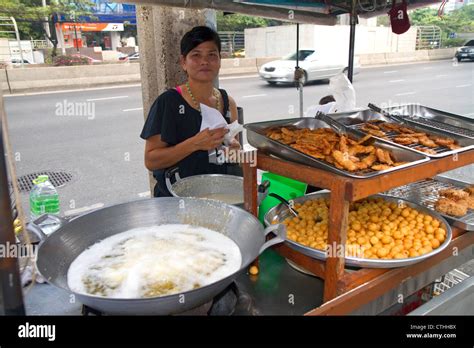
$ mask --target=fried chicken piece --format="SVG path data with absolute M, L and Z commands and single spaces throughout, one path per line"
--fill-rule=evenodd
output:
M 322 159 L 326 158 L 325 157 L 325 155 L 320 153 L 318 148 L 313 146 L 301 144 L 293 144 L 292 147 L 302 152 L 315 158 Z
M 357 141 L 351 141 L 354 142 L 350 144 L 354 145 L 359 145 L 363 143 L 372 138 L 372 135 L 370 134 L 365 135 L 363 138 L 362 138 Z
M 351 171 L 355 171 L 358 169 L 356 164 L 351 160 L 349 155 L 348 153 L 344 153 L 340 151 L 336 150 L 332 151 L 332 155 L 337 163 L 343 167 L 343 168 L 348 170 Z
M 267 137 L 271 138 L 269 139 L 277 140 L 277 141 L 282 139 L 282 134 L 278 132 L 275 132 L 271 133 L 267 133 Z
M 461 200 L 466 198 L 469 197 L 469 193 L 459 189 L 448 188 L 450 189 L 444 189 L 439 191 L 438 194 L 445 197 L 455 201 Z
M 379 148 L 377 148 L 375 152 L 375 154 L 377 157 L 378 161 L 382 164 L 394 165 L 392 164 L 394 163 L 391 158 L 390 152 L 384 150 Z
M 415 138 L 404 136 L 398 136 L 400 137 L 396 137 L 393 139 L 394 141 L 395 142 L 402 145 L 406 145 L 415 144 L 419 142 L 417 138 Z
M 339 145 L 339 150 L 344 153 L 347 153 L 348 151 L 347 139 L 346 136 L 342 135 L 340 138 Z
M 437 152 L 431 149 L 428 149 L 420 147 L 416 147 L 415 149 L 422 152 L 429 154 L 436 155 L 437 153 Z
M 402 126 L 401 127 L 400 125 L 399 130 L 401 133 L 412 134 L 416 134 L 416 131 L 415 131 L 410 128 Z
M 409 163 L 410 162 L 396 162 L 392 165 L 396 167 L 399 166 Z
M 474 209 L 474 196 L 470 196 L 462 200 L 460 200 L 466 202 L 468 208 L 470 209 Z
M 361 170 L 369 168 L 374 164 L 377 159 L 377 157 L 373 154 L 371 154 L 365 157 L 357 163 L 356 164 L 359 170 Z
M 450 145 L 451 145 L 455 144 L 455 140 L 450 138 L 445 138 L 436 136 L 432 136 L 430 137 L 437 145 L 447 147 Z
M 333 157 L 331 156 L 333 155 L 329 155 L 325 157 L 325 161 L 329 163 L 334 165 L 335 163 L 335 161 Z
M 322 153 L 325 155 L 330 155 L 332 150 L 334 146 L 335 145 L 331 145 L 331 144 L 327 139 L 323 138 L 321 141 L 322 145 Z
M 450 215 L 453 216 L 458 216 L 458 217 L 466 215 L 467 211 L 467 204 L 463 201 L 456 202 L 448 198 L 442 197 L 444 198 L 441 198 L 436 202 L 434 206 L 436 210 L 444 214 Z
M 451 150 L 455 150 L 460 148 L 462 147 L 457 144 L 450 144 L 445 147 L 447 147 Z
M 370 168 L 376 171 L 380 171 L 389 169 L 393 168 L 391 166 L 384 164 L 377 164 L 379 165 L 374 165 Z
M 294 136 L 297 131 L 297 130 L 285 127 L 282 127 L 281 130 L 282 133 L 285 134 L 286 134 L 290 136 Z
M 369 154 L 374 152 L 375 150 L 374 146 L 367 146 L 359 145 L 355 145 L 350 147 L 348 153 L 352 156 L 356 156 L 360 154 Z
M 421 133 L 411 133 L 405 136 L 411 137 L 418 138 L 424 137 L 427 137 L 427 134 L 425 133 L 419 132 Z
M 470 187 L 466 187 L 464 190 L 464 191 L 469 193 L 472 196 L 474 196 L 474 186 L 468 186 Z
M 399 130 L 401 126 L 393 123 L 383 122 L 385 123 L 380 124 L 379 127 L 382 128 L 382 129 L 390 132 L 395 131 L 399 131 Z
M 381 130 L 380 127 L 379 128 L 376 124 L 367 122 L 363 124 L 365 125 L 364 126 L 371 129 L 375 130 L 379 130 L 379 131 Z
M 432 140 L 425 136 L 423 137 L 419 137 L 418 139 L 420 144 L 427 147 L 432 148 L 436 148 L 437 146 L 437 144 Z
M 374 136 L 384 138 L 386 137 L 386 133 L 382 131 L 368 128 L 364 126 L 365 127 L 361 127 L 362 130 Z

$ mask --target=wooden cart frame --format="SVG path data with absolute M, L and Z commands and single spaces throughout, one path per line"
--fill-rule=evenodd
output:
M 314 186 L 330 190 L 329 226 L 328 245 L 345 245 L 350 203 L 390 189 L 435 176 L 441 173 L 474 163 L 474 149 L 454 155 L 429 161 L 410 168 L 403 169 L 372 178 L 356 179 L 328 172 L 324 170 L 280 159 L 258 151 L 256 167 L 249 163 L 244 163 L 244 197 L 246 210 L 257 216 L 257 169 L 263 170 L 304 182 Z M 432 257 L 413 265 L 394 269 L 376 269 L 362 268 L 354 272 L 347 272 L 344 267 L 345 259 L 343 255 L 333 255 L 325 261 L 313 259 L 294 250 L 285 244 L 280 244 L 274 247 L 279 254 L 311 272 L 324 280 L 324 305 L 308 312 L 309 315 L 326 314 L 346 314 L 371 301 L 397 286 L 404 280 L 419 274 L 448 258 L 455 257 L 456 252 L 474 244 L 474 234 L 453 227 L 453 239 L 446 249 Z

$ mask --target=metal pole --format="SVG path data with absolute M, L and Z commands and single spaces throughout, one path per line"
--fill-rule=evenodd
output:
M 74 21 L 74 30 L 75 34 L 74 47 L 76 48 L 77 52 L 79 52 L 79 48 L 77 40 L 78 40 L 77 35 L 76 23 Z
M 18 261 L 18 257 L 3 257 L 9 255 L 0 256 L 0 314 L 7 315 L 25 315 Z M 13 220 L 9 190 L 7 168 L 4 153 L 5 155 L 3 132 L 3 117 L 0 117 L 0 152 L 2 155 L 0 159 L 0 244 L 7 250 L 16 243 L 13 225 Z M 0 111 L 5 117 L 5 111 L 2 92 L 0 90 Z
M 244 120 L 243 109 L 242 107 L 237 107 L 238 117 L 238 123 L 243 125 L 244 124 Z M 243 132 L 240 132 L 238 135 L 239 139 L 239 142 L 243 148 Z
M 42 25 L 44 25 L 44 29 L 48 37 L 51 37 L 51 34 L 49 25 L 49 21 L 48 17 L 44 17 L 45 23 Z M 46 0 L 42 0 L 42 5 L 43 7 L 47 7 L 46 2 Z M 47 45 L 50 46 L 51 43 L 50 42 L 48 38 L 46 38 Z
M 20 37 L 16 21 L 14 18 L 15 17 L 10 17 L 11 21 L 13 22 L 16 38 L 18 45 L 20 53 L 21 62 L 21 66 L 22 68 L 24 67 L 23 56 L 22 50 Z
M 299 79 L 298 80 L 299 102 L 299 115 L 301 119 L 303 116 L 303 87 L 302 78 L 301 78 Z M 296 53 L 296 65 L 295 69 L 299 69 L 299 23 L 297 23 L 296 48 L 297 48 Z
M 348 73 L 348 78 L 352 84 L 353 78 L 354 57 L 355 45 L 355 31 L 357 22 L 356 1 L 357 0 L 353 0 L 352 3 L 352 10 L 350 16 L 350 39 L 349 52 Z
M 203 12 L 204 17 L 206 26 L 217 32 L 217 15 L 215 10 L 207 9 L 206 8 Z M 215 88 L 219 88 L 219 76 L 217 76 L 213 83 Z

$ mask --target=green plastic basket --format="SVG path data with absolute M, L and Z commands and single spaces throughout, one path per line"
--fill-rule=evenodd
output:
M 268 193 L 275 193 L 287 200 L 290 200 L 304 195 L 307 188 L 307 184 L 288 178 L 268 172 L 267 172 L 262 175 L 262 183 L 265 181 L 269 181 L 270 185 Z M 259 207 L 259 220 L 264 224 L 264 218 L 266 213 L 273 207 L 281 203 L 279 200 L 275 198 L 267 196 L 261 203 Z

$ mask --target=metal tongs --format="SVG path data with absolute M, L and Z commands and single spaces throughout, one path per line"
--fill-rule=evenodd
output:
M 343 135 L 347 136 L 348 132 L 347 131 L 347 127 L 341 123 L 333 119 L 326 114 L 320 111 L 318 111 L 315 116 L 315 119 L 321 120 L 322 121 L 329 125 L 332 129 L 341 135 Z
M 340 135 L 341 135 L 345 136 L 349 138 L 348 129 L 348 127 L 338 121 L 337 121 L 330 117 L 326 114 L 320 111 L 318 111 L 315 116 L 315 120 L 316 119 L 320 120 L 326 123 L 335 131 Z M 358 139 L 358 144 L 367 146 L 373 144 L 375 140 L 370 134 L 365 137 Z
M 368 106 L 370 109 L 376 112 L 381 114 L 387 118 L 395 122 L 403 125 L 408 123 L 403 119 L 403 118 L 398 115 L 391 114 L 377 106 L 371 103 L 369 103 Z

